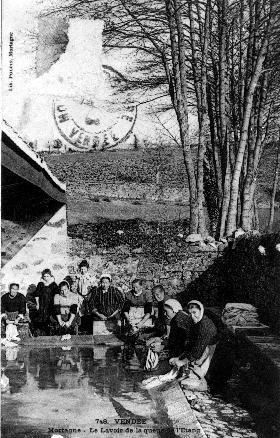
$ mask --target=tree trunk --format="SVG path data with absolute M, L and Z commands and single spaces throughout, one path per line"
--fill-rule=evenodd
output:
M 259 104 L 255 110 L 256 115 L 253 119 L 257 118 L 257 123 L 253 125 L 252 133 L 249 142 L 248 160 L 247 171 L 243 192 L 243 205 L 241 223 L 242 228 L 246 231 L 250 230 L 252 222 L 251 219 L 251 213 L 254 196 L 254 191 L 253 187 L 255 183 L 257 169 L 260 160 L 255 157 L 260 157 L 260 153 L 265 134 L 264 126 L 265 118 L 264 116 L 267 92 L 267 72 L 263 77 L 262 86 L 260 93 Z
M 209 0 L 208 0 L 206 5 L 203 37 L 201 34 L 201 39 L 203 43 L 201 50 L 201 81 L 199 96 L 200 96 L 199 121 L 200 119 L 199 128 L 198 156 L 197 167 L 197 182 L 198 204 L 198 231 L 201 235 L 205 234 L 206 228 L 204 213 L 204 160 L 206 149 L 207 135 L 209 127 L 207 116 L 207 65 L 209 41 Z M 195 59 L 196 59 L 196 52 L 192 31 L 191 35 L 192 45 L 192 52 Z M 199 28 L 201 33 L 203 28 L 200 16 L 199 14 Z M 193 25 L 193 18 L 190 12 L 190 29 Z M 195 73 L 196 77 L 198 76 L 197 71 Z
M 253 100 L 255 89 L 262 71 L 263 64 L 266 54 L 268 43 L 267 35 L 265 36 L 258 56 L 254 73 L 252 76 L 248 92 L 246 98 L 245 107 L 242 124 L 240 141 L 233 174 L 231 185 L 230 201 L 229 208 L 227 224 L 226 229 L 226 234 L 231 235 L 236 228 L 237 200 L 238 200 L 240 177 L 243 161 L 245 149 L 247 144 L 248 136 L 248 130 Z
M 224 237 L 226 228 L 226 220 L 228 213 L 229 206 L 230 200 L 230 192 L 231 174 L 231 170 L 229 158 L 229 152 L 227 155 L 227 163 L 226 172 L 224 180 L 223 195 L 221 212 L 220 227 L 220 233 L 219 237 L 221 238 Z
M 222 166 L 224 176 L 227 170 L 227 166 L 228 156 L 227 158 L 228 149 L 226 144 L 227 136 L 226 134 L 227 130 L 227 117 L 226 104 L 228 91 L 227 72 L 226 46 L 227 36 L 227 20 L 228 4 L 228 0 L 218 0 L 219 18 L 219 37 L 220 41 L 219 50 L 219 110 L 220 132 L 220 146 L 222 161 Z
M 190 233 L 197 233 L 198 229 L 198 213 L 197 190 L 196 179 L 190 145 L 189 134 L 188 108 L 187 105 L 187 86 L 186 82 L 187 78 L 186 72 L 185 53 L 186 52 L 184 39 L 183 28 L 180 13 L 180 9 L 177 0 L 166 0 L 166 9 L 170 33 L 171 49 L 172 62 L 176 97 L 177 105 L 176 112 L 179 124 L 181 143 L 182 143 L 184 160 L 188 178 L 190 194 Z
M 272 233 L 273 224 L 274 220 L 275 204 L 275 200 L 277 189 L 279 179 L 280 167 L 280 136 L 279 134 L 278 147 L 277 156 L 277 160 L 274 175 L 273 189 L 272 190 L 270 208 L 270 213 L 268 227 L 268 231 Z

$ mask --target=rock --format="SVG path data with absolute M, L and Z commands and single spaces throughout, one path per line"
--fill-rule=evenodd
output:
M 216 244 L 217 243 L 212 243 L 211 241 L 208 245 L 208 246 L 210 249 L 211 250 L 217 250 L 218 248 Z
M 237 239 L 237 238 L 242 236 L 246 233 L 245 232 L 242 228 L 238 228 L 233 234 L 234 238 Z
M 211 236 L 207 236 L 204 240 L 204 242 L 209 243 L 215 243 L 215 238 Z
M 181 279 L 180 279 L 176 277 L 174 279 L 173 277 L 170 281 L 171 285 L 176 288 L 179 288 L 177 287 L 181 286 Z
M 200 241 L 199 244 L 199 248 L 203 251 L 207 251 L 209 250 L 209 246 L 205 243 L 202 241 Z
M 53 264 L 52 267 L 53 270 L 59 270 L 63 269 L 63 266 L 59 264 Z
M 261 233 L 257 230 L 252 230 L 249 232 L 251 236 L 260 236 Z
M 196 234 L 194 233 L 189 235 L 188 235 L 186 239 L 186 242 L 189 243 L 195 243 L 202 242 L 203 240 L 202 236 L 200 234 Z
M 228 240 L 226 238 L 222 238 L 221 237 L 220 242 L 224 243 L 228 243 Z
M 227 241 L 225 242 L 220 242 L 218 245 L 218 251 L 222 251 L 224 250 L 228 247 L 228 243 Z
M 28 267 L 26 263 L 23 262 L 14 266 L 14 269 L 20 270 L 25 269 Z
M 140 254 L 143 253 L 143 248 L 139 247 L 140 248 L 136 248 L 131 251 L 136 254 Z
M 259 251 L 261 255 L 266 255 L 266 249 L 261 245 L 259 246 L 258 247 L 258 251 Z

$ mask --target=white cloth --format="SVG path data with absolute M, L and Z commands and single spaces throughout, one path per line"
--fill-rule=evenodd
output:
M 9 388 L 9 379 L 4 373 L 3 371 L 3 374 L 1 376 L 1 392 L 6 392 Z
M 159 357 L 157 353 L 155 352 L 150 348 L 149 348 L 146 360 L 145 369 L 148 371 L 150 371 L 156 368 L 158 364 L 159 360 Z
M 19 340 L 21 339 L 17 336 L 19 335 L 17 328 L 15 324 L 9 323 L 11 324 L 7 324 L 6 329 L 6 339 L 9 341 L 15 340 Z
M 93 321 L 93 335 L 110 335 L 116 331 L 117 327 L 117 323 L 113 321 Z
M 96 277 L 90 274 L 91 273 L 87 273 L 85 274 L 78 274 L 76 277 L 76 279 L 77 291 L 80 295 L 85 296 L 90 292 L 90 289 L 98 284 Z
M 132 325 L 133 326 L 139 323 L 143 318 L 145 316 L 144 307 L 141 307 L 131 306 L 129 312 L 129 318 Z M 153 327 L 153 323 L 151 318 L 150 318 L 144 323 L 143 327 Z
M 142 386 L 146 389 L 150 389 L 158 386 L 172 381 L 175 380 L 178 374 L 178 370 L 175 366 L 169 372 L 163 375 L 155 376 L 152 377 L 148 379 L 142 381 Z

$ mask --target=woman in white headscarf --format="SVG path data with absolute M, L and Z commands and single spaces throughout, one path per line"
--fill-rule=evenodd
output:
M 171 320 L 171 326 L 176 322 L 174 329 L 174 342 L 178 337 L 179 332 L 178 329 L 183 327 L 183 335 L 185 339 L 184 347 L 180 343 L 180 355 L 176 357 L 172 357 L 169 362 L 173 368 L 169 373 L 146 380 L 143 383 L 146 388 L 151 388 L 179 377 L 182 373 L 184 378 L 181 377 L 181 385 L 192 390 L 207 390 L 207 383 L 204 377 L 208 370 L 215 348 L 217 340 L 217 330 L 214 324 L 204 313 L 204 308 L 201 302 L 194 300 L 190 301 L 187 306 L 188 317 L 180 308 L 179 303 L 175 300 L 171 299 L 166 301 L 164 306 L 167 317 Z M 172 326 L 170 334 L 172 334 Z M 170 341 L 170 347 L 172 346 Z
M 214 353 L 217 341 L 217 330 L 214 324 L 204 313 L 204 305 L 199 301 L 193 300 L 188 303 L 187 308 L 189 314 L 192 320 L 188 342 L 183 353 L 178 357 L 170 358 L 170 364 L 179 368 L 183 366 L 188 370 L 187 375 L 188 375 L 181 383 L 182 385 L 191 389 L 204 389 L 208 387 L 204 378 L 208 370 L 211 359 Z

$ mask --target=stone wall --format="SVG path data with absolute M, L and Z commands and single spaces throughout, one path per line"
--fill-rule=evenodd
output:
M 57 282 L 61 281 L 67 273 L 68 257 L 68 244 L 66 214 L 66 206 L 62 206 L 52 217 L 29 241 L 13 258 L 6 263 L 1 272 L 1 292 L 7 292 L 10 283 L 13 282 L 19 283 L 20 287 L 20 292 L 26 295 L 27 291 L 39 282 L 41 277 L 41 273 L 44 268 L 50 268 Z
M 280 333 L 280 253 L 276 248 L 276 244 L 280 244 L 280 233 L 263 236 L 262 235 L 242 238 L 225 253 L 223 259 L 223 269 L 225 274 L 226 284 L 226 295 L 225 297 L 228 302 L 239 301 L 251 303 L 257 307 L 260 318 L 263 322 L 267 324 L 275 331 Z M 258 248 L 261 244 L 265 249 L 265 255 L 262 255 Z
M 190 299 L 198 297 L 209 306 L 217 306 L 221 301 L 224 291 L 224 280 L 222 276 L 215 277 L 214 267 L 220 264 L 219 260 L 222 258 L 222 253 L 213 249 L 202 249 L 197 245 L 184 242 L 177 244 L 171 249 L 151 255 L 146 247 L 133 248 L 128 245 L 122 245 L 105 249 L 96 245 L 91 241 L 72 237 L 70 241 L 70 255 L 71 262 L 68 268 L 70 274 L 74 274 L 82 257 L 89 260 L 91 272 L 98 277 L 106 271 L 112 274 L 114 284 L 126 293 L 129 289 L 134 278 L 144 279 L 146 287 L 150 289 L 156 284 L 162 284 L 168 296 L 174 296 L 179 294 L 181 302 L 186 303 Z
M 104 182 L 102 183 L 95 183 L 86 188 L 82 187 L 78 187 L 74 189 L 74 195 L 79 195 L 86 196 L 90 198 L 95 197 L 102 198 L 102 197 L 114 199 L 148 201 L 177 202 L 187 204 L 189 198 L 188 189 L 184 187 L 168 187 L 151 183 L 108 183 Z
M 202 243 L 187 243 L 183 235 L 168 229 L 164 238 L 157 234 L 157 230 L 140 223 L 138 229 L 132 230 L 131 223 L 119 230 L 120 224 L 115 224 L 117 228 L 111 229 L 108 222 L 99 224 L 93 232 L 93 226 L 76 228 L 69 226 L 67 235 L 66 210 L 64 206 L 59 211 L 2 270 L 2 291 L 6 291 L 9 283 L 13 281 L 20 282 L 21 290 L 25 295 L 29 284 L 36 284 L 40 278 L 40 272 L 47 267 L 52 270 L 58 283 L 66 274 L 74 274 L 81 259 L 89 259 L 90 269 L 98 279 L 104 271 L 112 273 L 114 283 L 125 293 L 130 289 L 133 278 L 145 279 L 146 287 L 150 289 L 156 284 L 162 284 L 168 296 L 177 296 L 184 306 L 190 299 L 199 299 L 207 306 L 217 306 L 222 307 L 228 302 L 246 302 L 255 305 L 258 309 L 261 321 L 270 325 L 273 330 L 280 333 L 280 253 L 276 248 L 276 244 L 280 243 L 280 234 L 272 234 L 267 236 L 255 235 L 244 235 L 226 244 L 213 245 Z M 265 248 L 266 254 L 262 255 L 258 248 L 261 244 Z
M 132 248 L 128 245 L 120 245 L 113 248 L 103 249 L 93 244 L 93 242 L 75 238 L 70 240 L 70 257 L 71 261 L 68 267 L 69 273 L 74 273 L 81 258 L 87 258 L 90 262 L 92 272 L 98 277 L 105 271 L 112 272 L 114 282 L 124 293 L 128 291 L 134 278 L 143 278 L 148 289 L 159 283 L 163 285 L 168 296 L 177 296 L 184 306 L 191 299 L 199 299 L 207 306 L 217 306 L 222 307 L 228 302 L 240 302 L 251 303 L 257 307 L 261 321 L 269 325 L 275 332 L 280 332 L 280 253 L 276 250 L 275 245 L 280 242 L 279 234 L 265 236 L 243 236 L 230 242 L 228 247 L 217 250 L 208 246 L 199 244 L 189 244 L 183 241 L 164 251 L 156 257 L 152 256 L 144 247 Z M 261 255 L 258 249 L 259 245 L 263 245 L 266 249 L 266 255 Z

